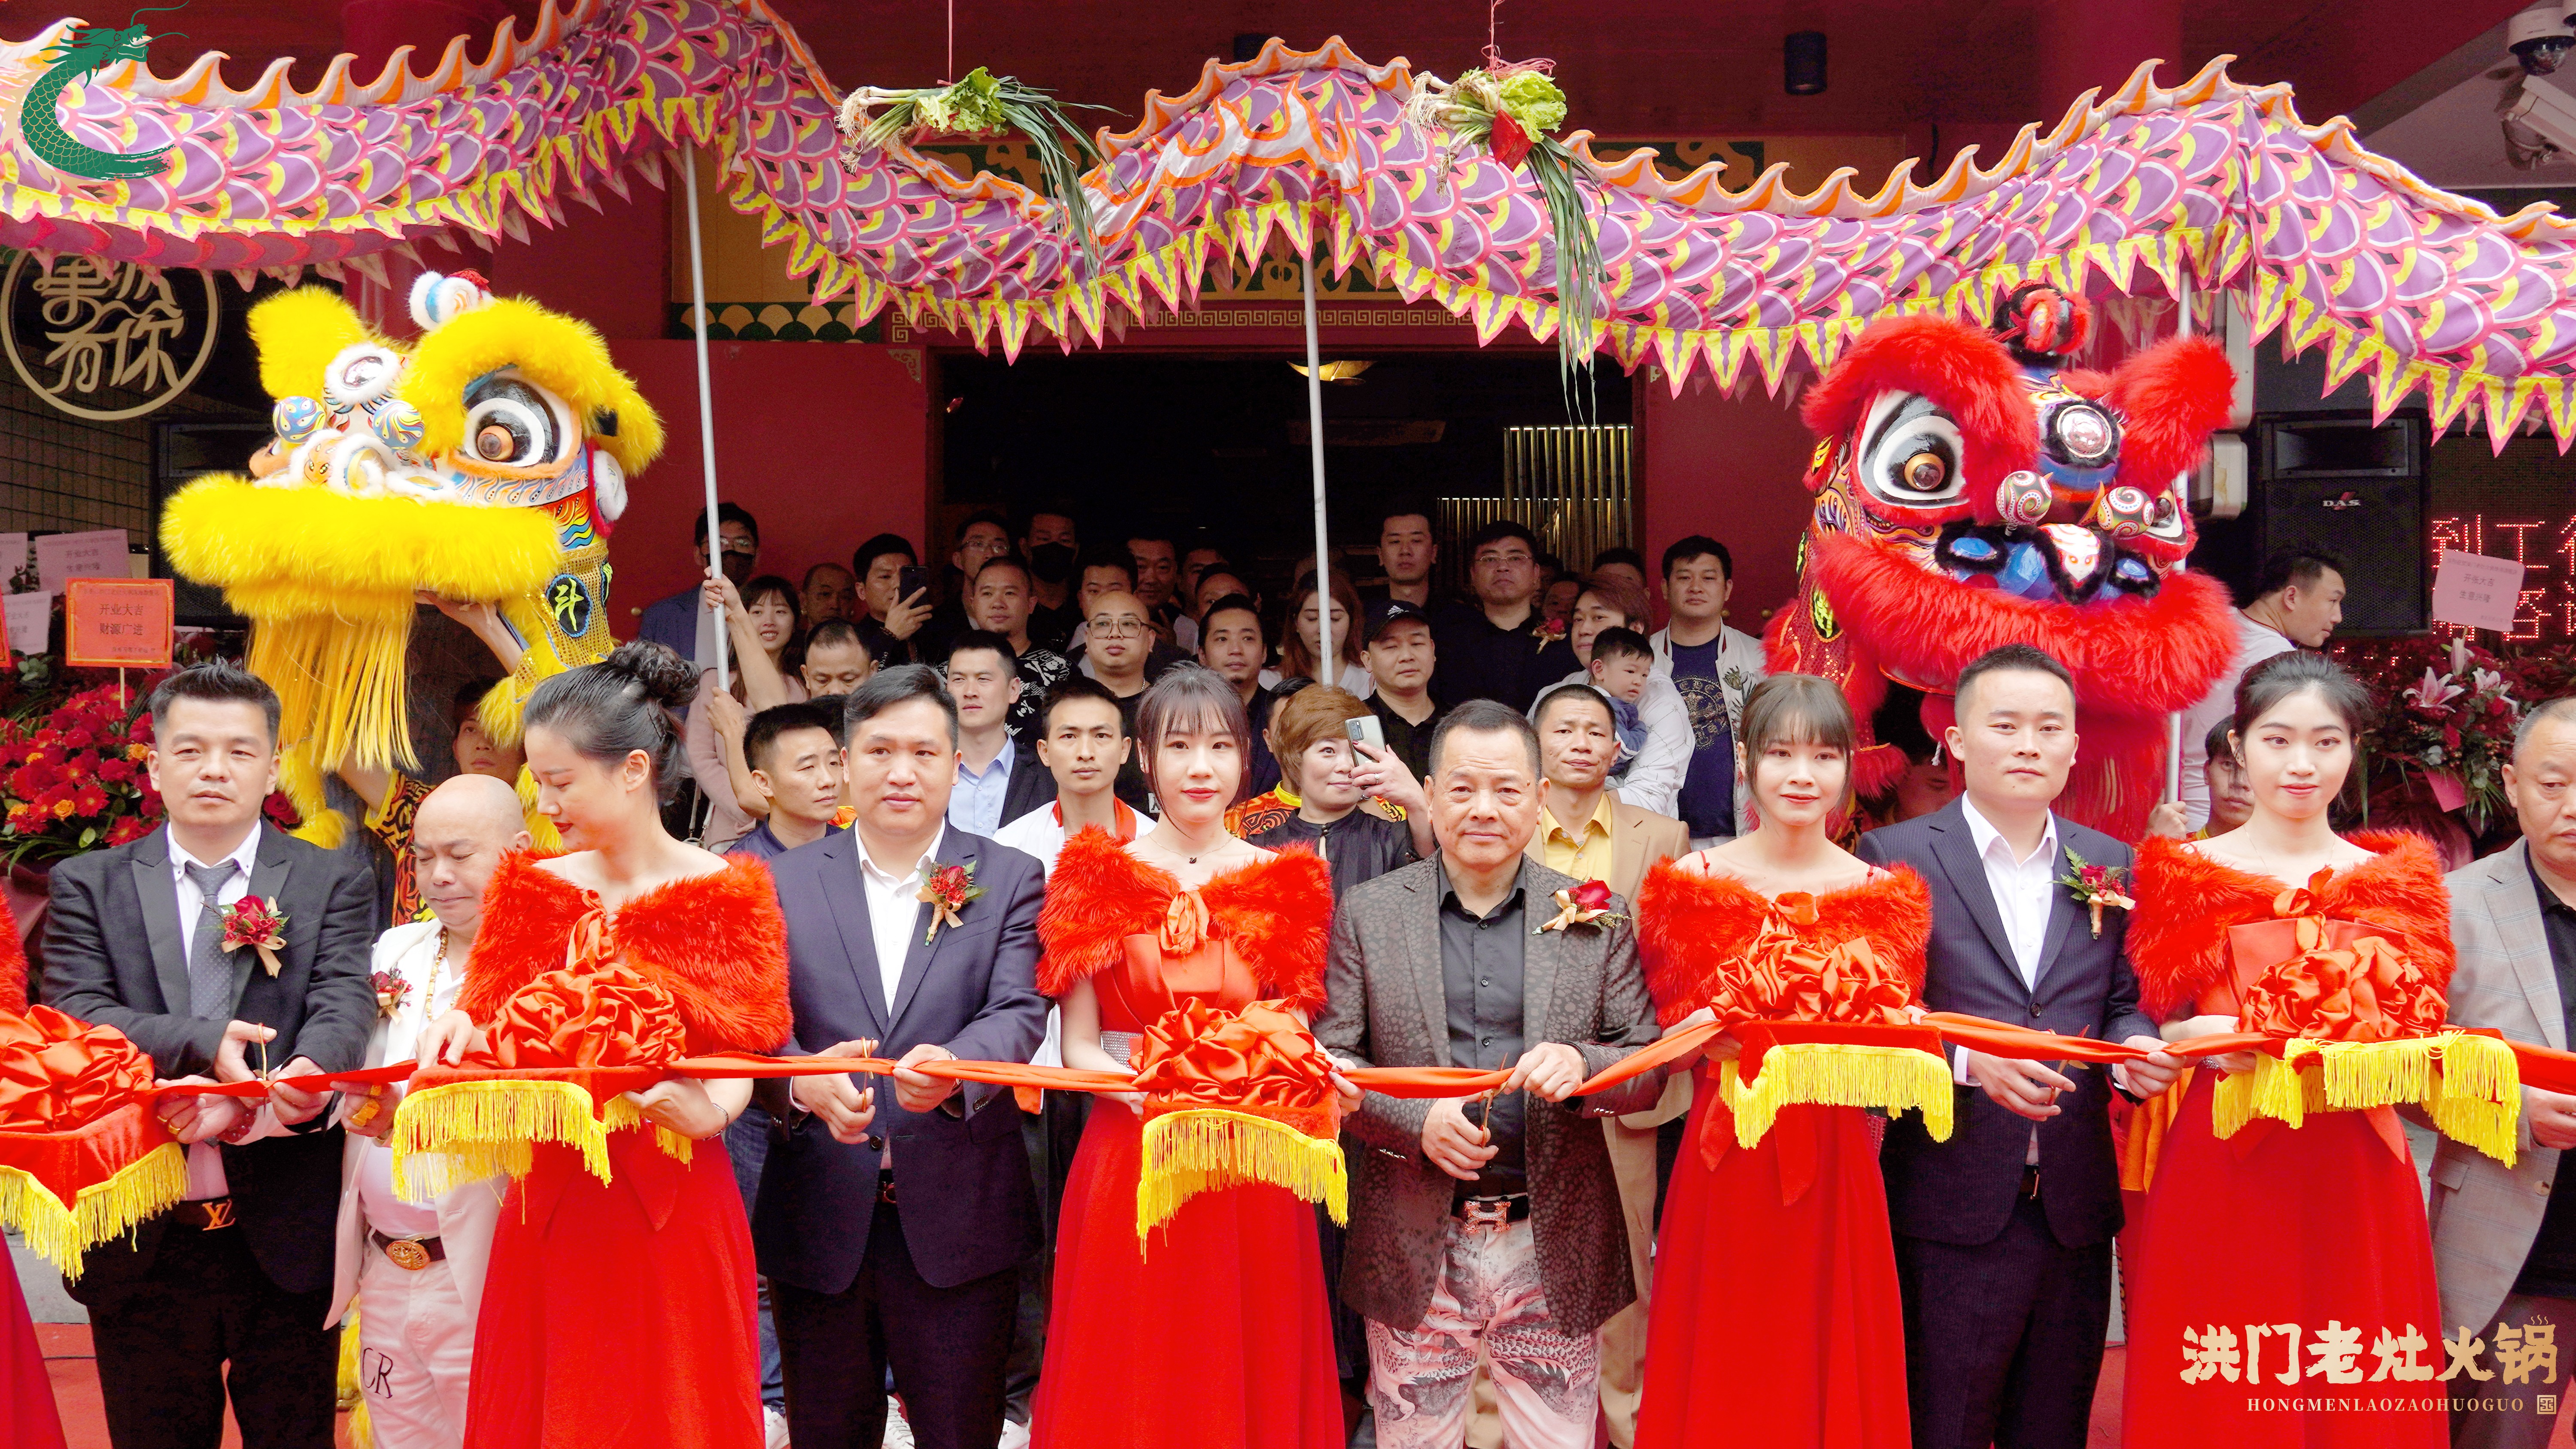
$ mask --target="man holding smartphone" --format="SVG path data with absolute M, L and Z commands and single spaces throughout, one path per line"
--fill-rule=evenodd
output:
M 921 662 L 933 651 L 924 631 L 934 613 L 930 595 L 932 572 L 919 564 L 916 550 L 898 534 L 884 533 L 870 538 L 853 554 L 852 571 L 859 581 L 860 598 L 866 617 L 861 626 L 882 666 Z

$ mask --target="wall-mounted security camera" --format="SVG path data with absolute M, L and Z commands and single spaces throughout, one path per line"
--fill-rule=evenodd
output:
M 2576 28 L 2571 28 L 2570 20 L 2576 20 L 2576 4 L 2566 0 L 2544 0 L 2513 15 L 2508 22 L 2508 48 L 2526 76 L 2555 73 L 2576 45 Z

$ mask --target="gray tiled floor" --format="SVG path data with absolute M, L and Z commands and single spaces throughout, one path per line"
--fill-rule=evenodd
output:
M 49 1264 L 31 1252 L 17 1235 L 9 1234 L 8 1245 L 14 1261 L 19 1282 L 27 1298 L 32 1318 L 38 1323 L 78 1323 L 87 1321 L 85 1309 L 65 1295 L 60 1274 Z

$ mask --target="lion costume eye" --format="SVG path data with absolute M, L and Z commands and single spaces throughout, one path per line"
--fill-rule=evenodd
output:
M 554 402 L 542 389 L 509 374 L 497 374 L 477 381 L 467 389 L 466 451 L 475 462 L 497 467 L 537 467 L 558 461 L 563 431 Z
M 1888 393 L 1875 400 L 1862 429 L 1863 449 L 1860 475 L 1873 497 L 1887 503 L 1910 508 L 1940 507 L 1960 502 L 1966 491 L 1960 467 L 1962 442 L 1957 423 L 1927 398 L 1915 394 Z

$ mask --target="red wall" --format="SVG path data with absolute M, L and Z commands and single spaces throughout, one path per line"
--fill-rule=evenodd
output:
M 1810 500 L 1801 483 L 1813 441 L 1793 409 L 1754 386 L 1744 397 L 1729 399 L 1712 386 L 1673 398 L 1665 384 L 1640 380 L 1635 422 L 1642 436 L 1639 527 L 1650 568 L 1658 566 L 1663 549 L 1684 535 L 1705 534 L 1726 543 L 1735 564 L 1735 586 L 1727 622 L 1758 634 L 1767 615 L 1790 597 L 1795 586 L 1795 544 L 1810 515 Z
M 761 522 L 760 570 L 799 578 L 810 564 L 834 559 L 846 565 L 855 546 L 874 533 L 891 530 L 919 542 L 926 523 L 928 408 L 925 389 L 893 349 L 854 343 L 714 343 L 709 348 L 721 494 L 748 507 Z M 692 341 L 619 341 L 612 350 L 661 415 L 668 437 L 662 458 L 632 482 L 629 509 L 614 535 L 611 620 L 618 635 L 632 635 L 634 610 L 687 586 L 699 571 L 690 540 L 703 489 Z

